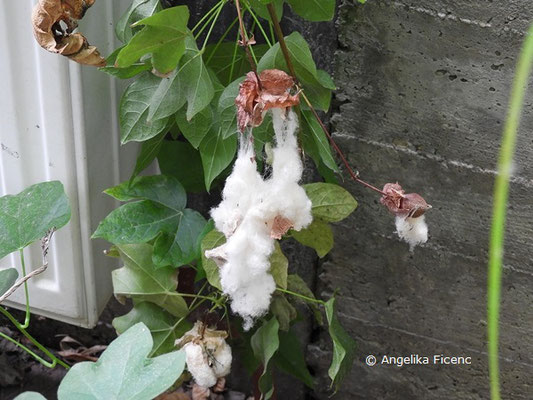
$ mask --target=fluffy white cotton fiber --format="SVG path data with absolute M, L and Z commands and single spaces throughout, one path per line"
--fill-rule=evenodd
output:
M 423 215 L 416 218 L 405 217 L 401 216 L 396 216 L 395 222 L 398 235 L 401 239 L 408 243 L 410 247 L 410 251 L 413 251 L 414 247 L 420 244 L 427 242 L 428 238 L 428 229 L 427 225 L 425 221 L 425 216 Z
M 304 190 L 299 184 L 303 169 L 295 133 L 298 127 L 298 121 L 294 112 L 277 109 L 272 110 L 274 130 L 276 135 L 276 145 L 273 151 L 272 176 L 265 181 L 258 172 L 252 145 L 250 140 L 242 139 L 238 155 L 232 174 L 228 177 L 223 192 L 223 201 L 211 212 L 216 228 L 226 236 L 227 242 L 223 247 L 206 252 L 206 257 L 217 255 L 219 262 L 221 253 L 225 258 L 220 267 L 221 284 L 224 292 L 230 297 L 232 310 L 244 318 L 244 329 L 250 329 L 255 319 L 266 313 L 269 307 L 271 296 L 275 289 L 275 283 L 270 273 L 270 256 L 274 250 L 274 237 L 279 237 L 279 232 L 273 232 L 276 228 L 274 221 L 283 220 L 285 224 L 299 231 L 311 223 L 311 203 Z

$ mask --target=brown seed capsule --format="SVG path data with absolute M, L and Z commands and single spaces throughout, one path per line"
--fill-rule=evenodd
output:
M 423 197 L 416 193 L 412 193 L 406 194 L 402 187 L 397 183 L 387 183 L 383 189 L 384 194 L 379 201 L 388 208 L 390 212 L 398 216 L 402 216 L 416 218 L 424 214 L 426 210 L 430 209 L 431 205 L 426 202 Z

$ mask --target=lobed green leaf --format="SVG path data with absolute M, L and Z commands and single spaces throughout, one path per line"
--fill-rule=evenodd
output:
M 318 182 L 304 185 L 303 186 L 308 196 L 312 203 L 312 213 L 314 218 L 318 218 L 328 222 L 338 222 L 349 216 L 357 208 L 357 202 L 350 193 L 339 185 Z
M 279 347 L 279 339 L 278 335 L 279 331 L 279 324 L 276 318 L 272 317 L 269 321 L 265 321 L 257 330 L 251 338 L 251 344 L 255 357 L 260 360 L 263 366 L 263 372 L 259 379 L 259 388 L 265 400 L 269 400 L 273 393 L 272 374 L 270 368 L 270 361 L 278 349 Z

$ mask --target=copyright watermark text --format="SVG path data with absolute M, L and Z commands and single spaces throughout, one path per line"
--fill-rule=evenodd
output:
M 428 356 L 416 354 L 411 354 L 406 356 L 398 356 L 386 355 L 380 356 L 368 355 L 365 360 L 366 364 L 371 367 L 378 365 L 392 365 L 400 368 L 406 365 L 442 365 L 446 366 L 459 365 L 472 365 L 472 356 L 463 356 L 439 354 L 429 355 Z

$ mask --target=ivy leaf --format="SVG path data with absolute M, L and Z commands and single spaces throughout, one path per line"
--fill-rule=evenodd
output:
M 302 113 L 302 121 L 303 129 L 307 132 L 309 132 L 312 138 L 315 143 L 318 154 L 325 165 L 333 171 L 338 172 L 338 167 L 332 155 L 330 146 L 329 141 L 317 120 L 310 111 L 305 111 L 305 109 Z
M 340 384 L 351 368 L 355 357 L 356 343 L 346 332 L 340 324 L 335 313 L 335 296 L 325 303 L 326 314 L 329 326 L 329 333 L 333 343 L 333 356 L 332 363 L 328 371 L 328 374 L 332 381 L 331 386 L 338 390 Z
M 290 274 L 287 279 L 288 285 L 288 290 L 301 295 L 312 299 L 316 299 L 315 295 L 299 275 L 295 274 Z M 292 299 L 308 306 L 312 311 L 319 325 L 323 326 L 323 317 L 319 307 L 317 303 L 313 302 L 309 302 L 302 299 L 294 295 L 291 299 Z
M 269 363 L 279 347 L 279 340 L 278 336 L 279 328 L 279 324 L 276 318 L 272 317 L 269 321 L 265 321 L 262 326 L 257 329 L 251 339 L 251 344 L 255 357 L 260 360 L 263 366 L 263 372 L 259 380 L 259 388 L 261 392 L 266 400 L 270 399 L 273 393 L 272 376 L 271 372 L 269 368 Z
M 286 373 L 295 377 L 301 381 L 310 388 L 314 389 L 314 382 L 307 366 L 301 344 L 294 332 L 290 331 L 286 332 L 279 331 L 279 351 L 275 354 L 274 359 L 276 366 Z
M 330 226 L 322 220 L 315 218 L 311 224 L 307 228 L 300 231 L 291 231 L 292 237 L 302 244 L 316 250 L 318 257 L 323 258 L 333 248 L 334 242 L 333 233 Z
M 313 60 L 311 52 L 307 43 L 303 37 L 298 32 L 294 32 L 285 38 L 286 44 L 298 79 L 302 85 L 307 96 L 314 107 L 321 110 L 328 111 L 331 99 L 332 81 L 325 71 L 319 72 Z M 259 72 L 268 69 L 277 68 L 288 72 L 288 68 L 278 42 L 272 47 L 270 48 L 260 60 L 257 67 Z
M 205 191 L 203 168 L 201 158 L 199 152 L 194 149 L 188 142 L 174 141 L 165 141 L 158 155 L 158 163 L 162 173 L 166 175 L 171 175 L 177 178 L 181 183 L 187 192 L 200 192 Z M 188 168 L 182 168 L 185 164 Z
M 127 181 L 116 186 L 105 190 L 104 192 L 109 195 L 122 202 L 141 199 L 150 200 L 174 210 L 180 211 L 185 208 L 187 199 L 185 190 L 178 180 L 174 177 L 163 175 L 157 175 L 153 176 L 146 176 L 138 177 L 131 182 Z
M 13 285 L 16 281 L 18 277 L 18 271 L 14 268 L 9 268 L 1 270 L 0 271 L 0 296 L 1 296 L 9 290 Z
M 269 259 L 271 265 L 270 272 L 274 279 L 276 285 L 284 289 L 287 289 L 288 262 L 288 261 L 282 251 L 278 241 L 275 241 L 275 246 L 274 250 Z
M 349 216 L 357 208 L 357 202 L 350 193 L 340 186 L 333 184 L 320 182 L 303 185 L 308 196 L 312 203 L 312 214 L 314 218 L 318 218 L 328 222 L 338 222 Z
M 148 301 L 157 304 L 173 315 L 179 317 L 185 317 L 188 313 L 188 308 L 183 298 L 176 292 L 177 284 L 177 274 L 175 269 L 171 267 L 157 268 L 152 261 L 152 253 L 153 249 L 150 244 L 139 244 L 117 245 L 118 250 L 124 263 L 124 267 L 114 270 L 112 274 L 113 285 L 115 296 L 120 300 L 124 297 L 130 297 L 138 301 Z
M 204 173 L 204 181 L 206 189 L 209 191 L 212 183 L 216 177 L 217 177 L 229 166 L 235 155 L 237 150 L 237 136 L 234 135 L 224 139 L 222 130 L 219 126 L 216 130 L 211 129 L 207 136 L 204 138 L 199 147 Z
M 270 309 L 271 313 L 275 316 L 279 323 L 279 329 L 283 331 L 288 331 L 290 328 L 290 322 L 297 318 L 297 313 L 296 309 L 292 306 L 283 294 L 275 292 L 272 298 Z
M 148 167 L 156 158 L 159 153 L 165 137 L 166 133 L 163 132 L 142 143 L 140 151 L 137 157 L 136 164 L 134 170 L 130 179 L 130 184 L 132 183 L 134 178 L 140 173 Z
M 100 70 L 120 79 L 128 79 L 133 77 L 145 71 L 149 71 L 152 67 L 150 61 L 137 62 L 128 67 L 124 68 L 117 68 L 115 64 L 118 54 L 122 49 L 124 47 L 118 47 L 112 54 L 107 57 L 106 61 L 107 63 L 105 67 L 100 68 Z
M 215 262 L 211 259 L 205 258 L 205 251 L 215 248 L 224 244 L 226 240 L 224 235 L 220 232 L 215 229 L 206 234 L 201 244 L 201 252 L 202 266 L 206 274 L 206 277 L 210 285 L 222 291 L 222 289 L 220 281 L 219 268 Z
M 23 248 L 46 235 L 47 231 L 53 228 L 58 229 L 62 227 L 70 220 L 71 212 L 67 197 L 62 184 L 58 181 L 50 181 L 32 185 L 16 195 L 7 195 L 0 198 L 0 259 L 10 253 Z
M 130 312 L 122 316 L 113 319 L 113 326 L 119 335 L 123 334 L 127 329 L 140 322 L 144 323 L 151 332 L 154 344 L 149 356 L 154 356 L 167 353 L 175 349 L 175 340 L 179 338 L 192 327 L 191 323 L 184 319 L 178 319 L 165 311 L 161 307 L 149 302 L 137 302 Z
M 136 22 L 142 19 L 150 16 L 161 9 L 159 0 L 134 0 L 126 12 L 121 17 L 117 23 L 115 28 L 115 32 L 119 40 L 126 44 L 132 37 L 135 29 L 131 27 Z
M 310 21 L 329 21 L 333 19 L 335 10 L 335 0 L 287 0 L 294 12 L 300 16 Z
M 146 358 L 154 345 L 149 330 L 143 323 L 138 323 L 130 328 L 111 343 L 101 356 L 97 362 L 82 362 L 75 365 L 70 369 L 61 383 L 58 390 L 58 400 L 80 399 L 84 398 L 89 399 L 116 400 L 120 399 L 137 400 L 151 399 L 166 391 L 179 377 L 185 368 L 185 352 L 177 351 L 154 358 Z
M 167 119 L 163 118 L 161 119 L 148 121 L 149 108 L 152 103 L 152 98 L 161 84 L 161 79 L 149 73 L 145 73 L 133 82 L 126 90 L 123 95 L 121 100 L 119 113 L 121 136 L 121 143 L 124 144 L 131 141 L 144 141 L 152 138 L 164 131 L 167 125 Z
M 189 209 L 185 209 L 186 199 L 185 191 L 181 185 L 175 178 L 162 176 L 136 178 L 133 185 L 124 183 L 108 190 L 110 195 L 122 201 L 141 199 L 140 201 L 126 204 L 111 212 L 99 225 L 92 238 L 103 238 L 115 244 L 145 243 L 155 238 L 153 261 L 160 267 L 171 265 L 177 267 L 188 263 L 199 257 L 197 250 L 197 239 L 206 224 L 205 219 L 196 211 Z
M 40 393 L 31 391 L 27 391 L 27 392 L 22 393 L 16 397 L 15 398 L 14 400 L 46 400 L 46 398 L 42 395 Z
M 134 26 L 144 25 L 143 29 L 135 35 L 119 53 L 116 60 L 116 65 L 121 68 L 128 67 L 136 62 L 144 55 L 150 53 L 152 56 L 152 64 L 155 69 L 163 75 L 175 69 L 185 52 L 185 39 L 188 34 L 187 24 L 189 17 L 188 6 L 177 6 L 160 11 L 153 15 L 136 22 Z

